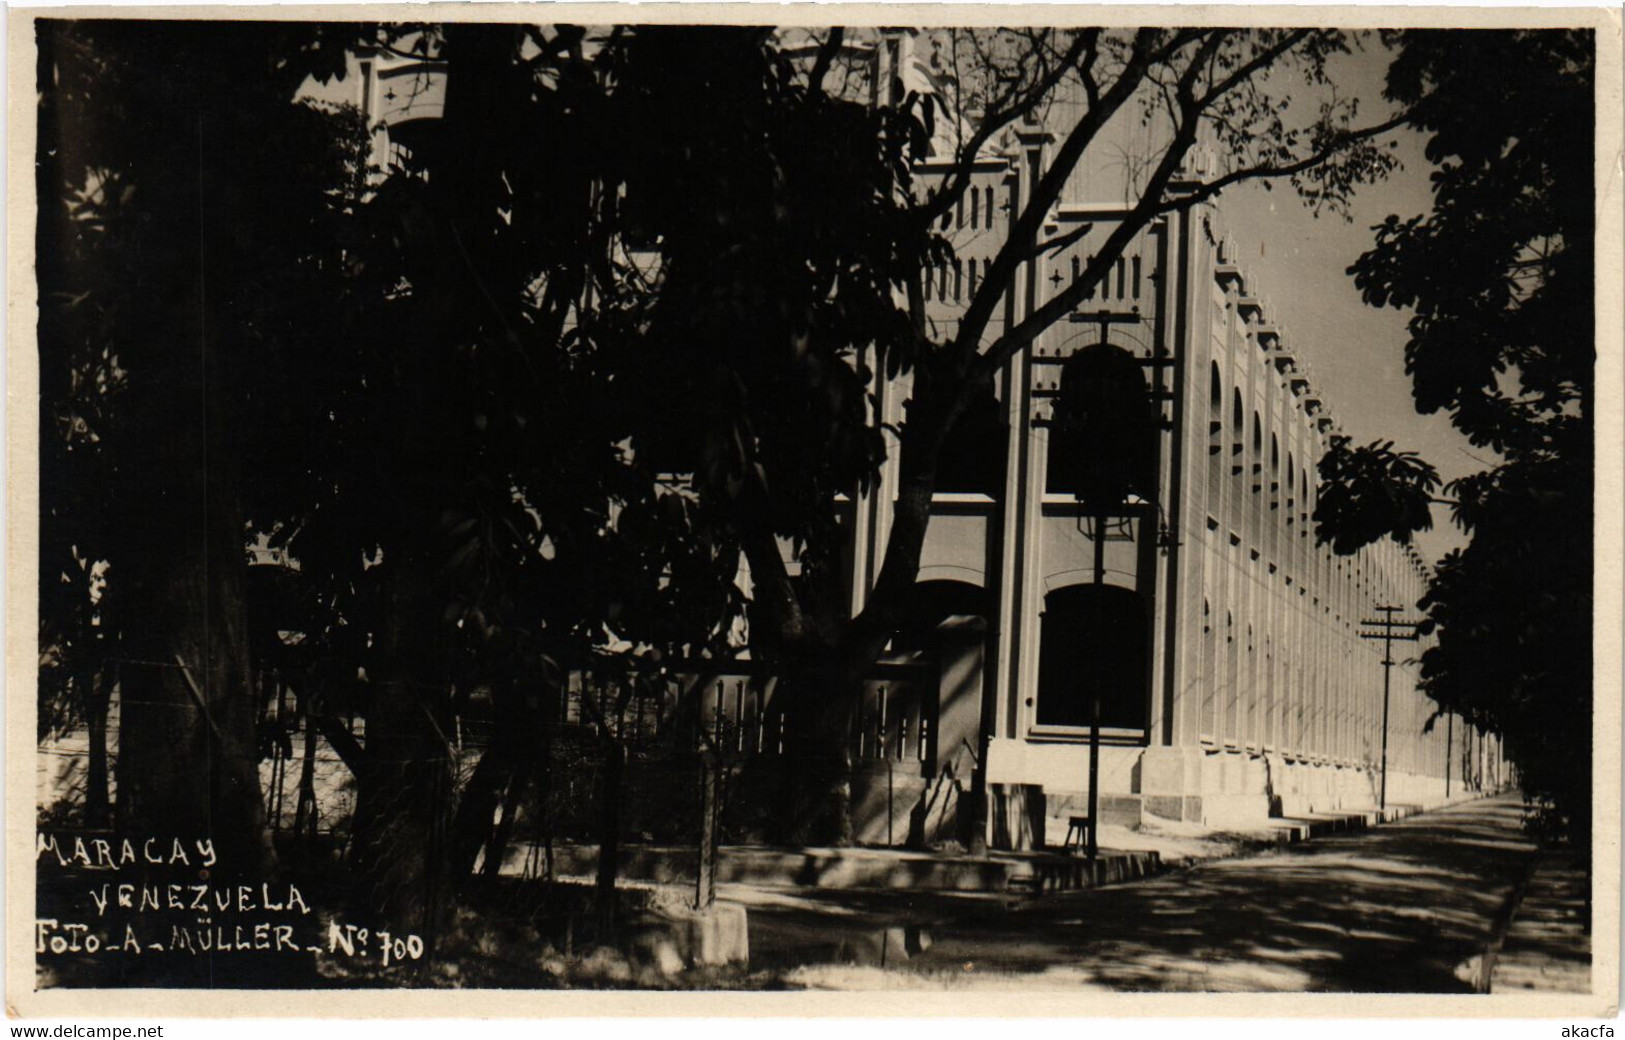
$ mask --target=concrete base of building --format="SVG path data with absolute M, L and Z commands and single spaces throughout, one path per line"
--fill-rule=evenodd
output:
M 1144 814 L 1144 795 L 1116 793 L 1103 791 L 1096 807 L 1099 821 L 1103 826 L 1114 825 L 1136 827 L 1142 822 Z M 1088 810 L 1088 792 L 1050 791 L 1046 789 L 1046 812 L 1049 817 L 1064 819 L 1086 817 Z
M 1041 785 L 992 783 L 989 790 L 988 837 L 989 848 L 997 850 L 1039 850 L 1045 847 L 1046 796 Z
M 1203 796 L 1201 801 L 1202 823 L 1210 827 L 1222 829 L 1228 828 L 1245 829 L 1265 826 L 1272 817 L 1270 797 L 1264 794 L 1210 794 Z
M 1121 761 L 1125 749 L 1117 748 L 1112 770 L 1102 769 L 1101 822 L 1136 827 L 1147 815 L 1223 829 L 1257 829 L 1273 820 L 1368 815 L 1372 824 L 1482 795 L 1455 784 L 1447 797 L 1443 778 L 1418 776 L 1390 768 L 1387 778 L 1387 813 L 1378 812 L 1384 795 L 1381 770 L 1372 766 L 1246 748 L 1201 746 L 1136 748 L 1134 761 Z M 1042 798 L 1046 806 L 1043 814 L 1056 819 L 1085 813 L 1088 799 L 1086 773 L 1075 765 L 1084 761 L 1085 747 L 1048 747 L 1028 759 L 1050 767 L 1052 783 L 1000 785 L 1022 791 L 1022 812 L 1032 814 L 1031 803 Z
M 852 788 L 857 826 L 856 839 L 860 844 L 921 847 L 949 840 L 964 841 L 969 837 L 962 831 L 961 808 L 964 792 L 959 780 L 943 775 L 933 780 L 922 776 L 918 763 L 865 763 L 854 770 Z

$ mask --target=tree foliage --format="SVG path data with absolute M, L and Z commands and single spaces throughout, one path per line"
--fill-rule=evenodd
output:
M 1318 465 L 1321 487 L 1315 511 L 1317 538 L 1341 555 L 1352 555 L 1362 547 L 1388 535 L 1404 545 L 1414 532 L 1432 528 L 1431 507 L 1440 479 L 1435 468 L 1413 452 L 1395 450 L 1393 441 L 1378 441 L 1366 446 L 1352 446 L 1347 437 L 1336 437 Z
M 246 641 L 242 465 L 254 458 L 267 399 L 254 375 L 285 372 L 295 342 L 323 336 L 326 293 L 311 289 L 331 271 L 339 248 L 332 234 L 330 195 L 354 169 L 357 148 L 341 122 L 289 101 L 302 79 L 343 65 L 343 48 L 323 50 L 324 31 L 309 25 L 39 21 L 40 161 L 37 167 L 41 399 L 42 718 L 59 699 L 52 666 L 65 662 L 80 692 L 103 691 L 88 712 L 94 734 L 114 670 L 125 693 L 118 825 L 134 831 L 212 834 L 233 871 L 252 876 L 270 869 L 255 764 L 253 679 Z
M 1439 637 L 1422 661 L 1425 688 L 1440 705 L 1500 734 L 1531 801 L 1545 809 L 1544 822 L 1585 840 L 1590 823 L 1592 475 L 1594 327 L 1593 36 L 1587 31 L 1409 31 L 1389 35 L 1397 54 L 1387 78 L 1387 96 L 1409 109 L 1411 124 L 1428 135 L 1425 155 L 1434 166 L 1432 211 L 1405 220 L 1393 215 L 1375 229 L 1376 244 L 1349 269 L 1368 303 L 1412 310 L 1405 356 L 1419 412 L 1444 411 L 1471 442 L 1499 453 L 1495 466 L 1448 484 L 1454 521 L 1472 537 L 1467 548 L 1446 555 L 1422 604 Z M 1414 509 L 1350 509 L 1351 504 L 1420 498 L 1419 463 L 1339 451 L 1322 464 L 1329 525 L 1343 551 L 1386 530 L 1416 529 Z
M 745 619 L 753 654 L 773 659 L 837 735 L 841 705 L 909 610 L 944 440 L 1012 358 L 1081 304 L 1145 227 L 1249 179 L 1286 180 L 1324 207 L 1391 165 L 1348 102 L 1293 109 L 1288 81 L 1327 92 L 1326 59 L 1352 45 L 1345 34 L 1303 29 L 976 30 L 940 33 L 947 90 L 854 90 L 853 42 L 842 29 L 813 32 L 803 53 L 769 29 L 504 25 L 339 25 L 64 22 L 42 32 L 41 172 L 42 655 L 96 672 L 93 628 L 125 638 L 148 670 L 202 649 L 237 740 L 252 743 L 251 619 L 257 653 L 294 672 L 321 716 L 354 711 L 367 718 L 366 749 L 352 748 L 359 789 L 356 853 L 387 914 L 411 918 L 444 874 L 466 869 L 489 830 L 493 793 L 518 784 L 566 668 L 592 666 L 627 677 L 670 661 L 736 654 Z M 938 225 L 968 189 L 971 167 L 1024 123 L 1049 119 L 1057 138 L 960 322 L 939 330 L 927 321 L 921 274 L 952 252 Z M 1166 141 L 1131 180 L 1125 213 L 1077 280 L 1011 328 L 995 323 L 1025 264 L 1068 243 L 1045 230 L 1066 183 L 1123 118 L 1154 124 Z M 302 101 L 307 84 L 343 77 L 355 52 L 394 54 L 445 70 L 442 117 L 400 128 L 389 168 L 368 168 L 369 132 L 358 112 Z M 874 482 L 890 442 L 901 463 L 896 514 L 876 588 L 855 617 L 839 570 L 844 533 L 834 503 Z M 478 702 L 501 722 L 451 834 L 430 824 L 445 807 L 449 721 Z M 902 427 L 882 428 L 869 397 L 875 382 L 908 374 L 912 391 Z M 252 535 L 298 564 L 249 584 L 244 541 Z M 163 770 L 179 784 L 204 756 L 194 739 Z M 174 704 L 188 697 L 171 670 L 147 675 Z M 1191 161 L 1199 144 L 1232 153 L 1218 172 Z M 925 182 L 915 167 L 929 153 L 947 173 Z

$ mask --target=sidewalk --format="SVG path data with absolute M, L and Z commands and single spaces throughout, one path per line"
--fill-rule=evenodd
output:
M 786 985 L 813 988 L 1035 986 L 1039 988 L 1174 991 L 1474 992 L 1475 985 L 1458 970 L 1488 948 L 1535 849 L 1521 830 L 1521 806 L 1504 795 L 1413 816 L 1396 824 L 1284 845 L 1251 857 L 1211 860 L 1133 884 L 1059 893 L 1035 900 L 991 893 L 817 889 L 771 890 L 749 885 L 724 886 L 726 898 L 748 904 L 752 968 L 779 971 Z
M 1390 823 L 1424 812 L 1448 807 L 1443 805 L 1427 809 L 1418 805 L 1395 803 L 1382 812 L 1374 808 L 1359 808 L 1270 818 L 1250 827 L 1218 827 L 1148 816 L 1137 830 L 1109 823 L 1101 827 L 1101 844 L 1117 850 L 1155 852 L 1165 867 L 1185 867 L 1209 860 L 1233 858 L 1318 838 L 1360 831 L 1384 823 Z M 1476 799 L 1459 799 L 1447 804 L 1460 804 Z M 1054 821 L 1049 828 L 1060 833 Z
M 719 884 L 786 890 L 893 890 L 988 893 L 1071 891 L 1154 876 L 1163 868 L 1157 852 L 1144 849 L 1103 848 L 1094 862 L 1061 849 L 1038 852 L 993 852 L 980 856 L 894 849 L 802 847 L 721 846 L 718 851 L 716 878 Z M 622 880 L 662 884 L 693 885 L 697 868 L 697 851 L 691 846 L 626 845 L 619 851 L 618 874 Z M 595 872 L 598 852 L 596 845 L 559 845 L 553 850 L 556 876 L 590 878 Z M 525 876 L 538 859 L 529 845 L 511 847 L 500 871 L 504 876 Z
M 1420 806 L 1391 804 L 1385 814 L 1369 808 L 1269 819 L 1253 827 L 1218 828 L 1151 817 L 1138 828 L 1106 823 L 1101 828 L 1099 857 L 1091 863 L 1076 850 L 1053 846 L 1044 851 L 989 851 L 986 855 L 872 848 L 785 848 L 727 845 L 719 847 L 716 880 L 723 884 L 778 889 L 897 889 L 971 893 L 1057 893 L 1133 881 L 1207 861 L 1250 855 L 1313 839 L 1354 832 L 1416 814 Z M 693 885 L 698 855 L 692 846 L 626 844 L 619 851 L 618 874 L 624 881 Z M 559 844 L 553 848 L 555 874 L 562 877 L 593 877 L 597 861 L 596 845 Z M 526 877 L 540 861 L 540 850 L 529 844 L 510 845 L 500 871 L 505 876 Z M 1047 828 L 1051 834 L 1065 834 L 1064 821 L 1056 820 Z
M 1490 992 L 1534 991 L 1590 993 L 1591 937 L 1585 927 L 1588 880 L 1584 867 L 1575 864 L 1572 851 L 1554 850 L 1540 853 L 1491 971 Z

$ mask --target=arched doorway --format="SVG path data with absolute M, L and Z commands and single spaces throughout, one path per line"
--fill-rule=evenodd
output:
M 906 609 L 906 621 L 894 636 L 893 649 L 927 649 L 933 646 L 934 633 L 945 620 L 954 617 L 981 617 L 984 621 L 991 615 L 989 591 L 979 586 L 965 581 L 947 579 L 919 581 L 913 588 Z
M 978 762 L 985 758 L 984 719 L 988 673 L 988 621 L 993 611 L 990 590 L 964 580 L 938 579 L 916 583 L 908 600 L 904 620 L 892 638 L 892 672 L 880 671 L 866 687 L 860 713 L 860 764 L 854 776 L 855 817 L 869 840 L 916 845 L 949 837 L 967 844 L 983 818 L 974 812 L 961 812 L 961 796 L 972 790 Z
M 1089 727 L 1092 683 L 1101 683 L 1101 728 L 1145 731 L 1148 724 L 1149 694 L 1149 612 L 1145 598 L 1135 591 L 1114 585 L 1081 584 L 1064 587 L 1047 594 L 1041 622 L 1039 681 L 1036 721 L 1040 727 Z
M 964 581 L 941 579 L 918 582 L 912 590 L 905 621 L 892 638 L 893 661 L 924 667 L 933 688 L 922 694 L 922 717 L 928 719 L 933 763 L 938 752 L 945 756 L 938 766 L 956 757 L 963 746 L 978 747 L 989 655 L 988 636 L 992 611 L 989 590 Z
M 1006 469 L 1007 431 L 1002 404 L 993 390 L 989 389 L 976 394 L 946 437 L 939 458 L 936 491 L 940 493 L 978 493 L 997 498 L 1003 495 Z

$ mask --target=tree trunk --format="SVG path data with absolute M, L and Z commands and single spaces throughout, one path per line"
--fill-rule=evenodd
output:
M 501 849 L 495 847 L 495 814 L 507 800 L 519 772 L 519 765 L 512 742 L 500 734 L 482 755 L 464 790 L 452 826 L 451 877 L 458 879 L 468 877 L 473 871 L 481 849 L 485 849 L 487 868 L 494 857 L 500 859 Z
M 554 796 L 552 743 L 548 729 L 543 728 L 541 738 L 540 764 L 537 779 L 536 803 L 537 809 L 537 820 L 542 830 L 543 854 L 543 877 L 550 886 L 554 880 L 553 815 L 552 802 Z
M 147 464 L 125 482 L 133 539 L 143 550 L 126 564 L 125 613 L 141 622 L 126 641 L 134 662 L 123 667 L 118 814 L 120 827 L 132 835 L 213 841 L 218 860 L 211 868 L 213 878 L 266 878 L 276 870 L 259 777 L 245 591 L 247 561 L 236 471 L 238 459 L 231 426 L 236 378 L 230 353 L 219 349 L 207 316 L 214 306 L 200 272 L 191 311 L 193 328 L 180 330 L 175 352 L 129 390 L 133 430 L 139 430 Z
M 353 862 L 364 883 L 370 908 L 380 919 L 377 924 L 432 940 L 440 924 L 444 848 L 440 839 L 444 830 L 438 815 L 449 810 L 441 799 L 449 796 L 449 761 L 413 692 L 405 682 L 377 683 L 373 706 L 367 715 L 367 748 L 364 768 L 359 778 L 353 842 Z
M 915 394 L 901 440 L 901 477 L 883 564 L 863 611 L 840 631 L 838 642 L 802 659 L 785 678 L 791 687 L 792 740 L 800 757 L 786 773 L 786 799 L 780 811 L 793 842 L 851 844 L 857 831 L 853 793 L 854 722 L 867 676 L 906 615 L 931 517 L 931 504 L 942 441 L 960 414 L 956 401 L 964 376 L 955 372 L 938 372 L 928 379 L 924 368 L 918 370 Z
M 601 742 L 603 749 L 603 767 L 600 779 L 597 817 L 599 846 L 595 896 L 598 943 L 608 943 L 615 935 L 616 909 L 616 888 L 621 820 L 622 780 L 626 749 L 616 740 L 606 737 Z
M 431 946 L 447 909 L 445 877 L 450 859 L 447 838 L 449 832 L 452 752 L 444 736 L 442 713 L 447 689 L 434 663 L 436 646 L 430 563 L 426 553 L 397 556 L 395 570 L 386 578 L 385 621 L 377 643 L 380 675 L 371 685 L 366 715 L 366 746 L 358 781 L 352 859 L 366 887 L 370 909 L 382 919 L 377 923 L 405 934 L 420 934 Z
M 451 843 L 451 878 L 461 879 L 471 875 L 482 847 L 485 851 L 484 876 L 496 877 L 519 804 L 532 776 L 537 748 L 545 746 L 537 707 L 528 705 L 522 684 L 508 683 L 496 688 L 495 734 L 465 787 L 453 823 Z
M 111 825 L 107 739 L 107 716 L 116 673 L 112 665 L 105 663 L 94 689 L 86 688 L 87 700 L 86 706 L 88 737 L 87 766 L 87 783 L 85 801 L 85 821 L 87 828 L 104 829 Z
M 501 817 L 487 842 L 482 874 L 486 879 L 494 879 L 500 876 L 506 850 L 510 842 L 525 795 L 528 790 L 533 768 L 527 763 L 522 763 L 512 775 L 501 803 Z
M 317 811 L 314 778 L 318 732 L 314 710 L 308 693 L 300 698 L 300 705 L 305 715 L 305 745 L 297 798 L 294 832 L 296 842 L 302 843 L 313 841 L 317 828 Z
M 780 676 L 780 691 L 787 699 L 788 764 L 782 774 L 778 816 L 780 840 L 790 845 L 852 845 L 855 833 L 852 817 L 852 720 L 862 682 L 851 682 L 832 655 L 819 662 L 804 663 Z
M 509 90 L 526 71 L 517 67 L 516 30 L 503 25 L 454 25 L 446 27 L 443 57 L 449 63 L 443 116 L 427 128 L 414 153 L 427 169 L 433 221 L 425 226 L 437 263 L 413 289 L 433 327 L 404 374 L 403 406 L 423 420 L 410 425 L 400 449 L 403 477 L 394 487 L 397 528 L 383 546 L 387 580 L 384 629 L 376 648 L 379 664 L 367 724 L 366 764 L 360 775 L 355 863 L 368 881 L 373 909 L 397 929 L 421 932 L 431 943 L 449 906 L 450 870 L 463 854 L 454 835 L 450 751 L 444 733 L 449 723 L 447 638 L 440 621 L 449 593 L 435 577 L 442 572 L 441 509 L 460 494 L 467 477 L 462 444 L 447 441 L 445 432 L 467 425 L 466 415 L 448 415 L 445 388 L 460 376 L 463 362 L 449 344 L 481 341 L 503 325 L 499 305 L 516 295 L 492 267 L 491 242 L 505 190 L 499 151 L 493 149 L 490 128 L 528 93 L 528 85 Z
M 766 616 L 782 630 L 781 681 L 788 700 L 791 759 L 782 781 L 778 818 L 782 839 L 793 844 L 852 844 L 856 831 L 853 798 L 853 725 L 867 675 L 905 616 L 918 572 L 928 526 L 941 444 L 959 415 L 958 395 L 965 376 L 949 370 L 929 375 L 923 366 L 917 370 L 915 392 L 901 438 L 901 477 L 883 563 L 863 611 L 847 624 L 835 624 L 821 618 L 811 624 L 787 580 L 757 584 L 758 594 L 768 597 Z M 750 557 L 754 576 L 757 572 L 759 553 Z
M 253 696 L 249 682 L 241 581 L 241 526 L 233 522 L 229 539 L 218 533 L 211 541 L 229 541 L 229 548 L 215 544 L 216 566 L 204 564 L 201 553 L 181 553 L 166 584 L 171 610 L 155 612 L 153 638 L 143 640 L 139 657 L 149 663 L 125 665 L 121 716 L 119 818 L 121 829 L 136 835 L 212 841 L 217 855 L 216 876 L 266 878 L 275 871 L 275 858 L 267 831 L 254 734 Z M 229 554 L 238 567 L 218 558 Z

